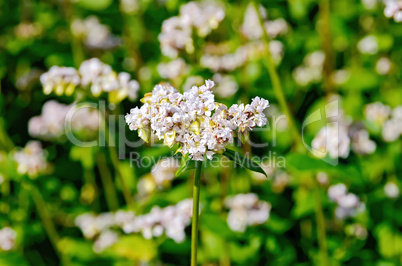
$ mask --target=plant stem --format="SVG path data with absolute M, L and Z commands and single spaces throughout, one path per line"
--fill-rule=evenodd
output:
M 57 233 L 55 226 L 51 218 L 49 211 L 43 198 L 40 192 L 36 187 L 35 185 L 27 183 L 23 183 L 23 185 L 30 193 L 37 210 L 40 218 L 42 222 L 44 228 L 55 251 L 58 256 L 62 259 L 58 245 L 60 238 Z
M 201 171 L 202 165 L 202 161 L 196 161 L 196 170 L 194 179 L 193 194 L 193 204 L 192 225 L 191 250 L 191 266 L 196 266 L 197 264 L 197 258 L 198 236 L 199 214 L 199 205 L 200 185 Z
M 317 233 L 318 239 L 319 249 L 321 260 L 320 265 L 329 266 L 330 264 L 327 249 L 326 229 L 325 226 L 325 217 L 323 211 L 322 201 L 321 196 L 321 190 L 319 186 L 318 182 L 313 176 L 315 200 L 315 212 L 317 227 Z
M 275 66 L 271 53 L 269 49 L 269 45 L 270 41 L 265 29 L 263 19 L 259 11 L 258 4 L 253 0 L 253 4 L 260 21 L 260 25 L 262 29 L 263 33 L 263 37 L 262 39 L 265 45 L 267 59 L 263 61 L 268 71 L 276 97 L 282 110 L 288 119 L 289 125 L 295 141 L 296 147 L 299 151 L 303 149 L 303 144 L 301 136 L 292 114 L 287 104 L 285 94 L 284 94 L 280 79 Z
M 109 129 L 107 116 L 105 111 L 103 107 L 99 108 L 101 115 L 101 133 L 106 141 L 106 145 L 108 149 L 110 158 L 115 169 L 116 174 L 119 179 L 124 197 L 126 202 L 129 209 L 134 209 L 134 202 L 129 189 L 127 186 L 120 168 L 120 162 L 117 153 L 116 149 L 114 148 L 115 144 L 115 137 L 113 133 Z
M 107 166 L 107 161 L 105 155 L 101 152 L 97 154 L 96 160 L 99 170 L 102 183 L 105 192 L 105 196 L 107 204 L 110 210 L 113 211 L 117 209 L 118 207 L 118 202 L 117 198 L 115 185 L 114 185 L 111 174 Z
M 319 32 L 321 39 L 321 43 L 322 49 L 325 55 L 325 58 L 323 70 L 323 87 L 326 92 L 329 93 L 333 90 L 333 85 L 331 80 L 332 68 L 332 59 L 333 61 L 331 50 L 331 44 L 330 21 L 330 0 L 319 0 Z

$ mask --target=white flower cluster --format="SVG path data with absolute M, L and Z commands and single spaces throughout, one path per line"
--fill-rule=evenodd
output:
M 381 57 L 376 63 L 376 64 L 375 68 L 377 73 L 381 75 L 386 75 L 390 72 L 392 67 L 392 63 L 389 58 L 385 57 Z
M 402 1 L 398 0 L 383 0 L 385 5 L 384 14 L 386 17 L 391 18 L 393 17 L 395 22 L 402 22 Z
M 14 248 L 15 242 L 17 235 L 15 231 L 11 228 L 9 227 L 5 227 L 0 230 L 0 251 L 9 251 L 13 249 Z
M 376 149 L 376 144 L 374 141 L 370 140 L 368 131 L 359 123 L 352 123 L 351 119 L 345 116 L 343 110 L 338 105 L 338 100 L 330 102 L 327 106 L 327 115 L 330 122 L 334 122 L 320 129 L 320 130 L 312 141 L 313 152 L 317 157 L 322 158 L 328 154 L 331 158 L 348 158 L 350 151 L 351 147 L 355 153 L 363 155 L 372 154 Z M 339 96 L 334 95 L 331 97 L 338 99 Z M 331 104 L 335 102 L 335 105 Z
M 340 183 L 339 184 L 330 186 L 328 189 L 328 195 L 331 201 L 337 202 L 337 207 L 335 211 L 335 214 L 338 219 L 344 219 L 350 217 L 355 217 L 359 213 L 363 212 L 365 209 L 365 204 L 361 202 L 359 198 L 353 193 L 348 193 L 347 187 L 344 184 Z
M 215 94 L 222 98 L 227 98 L 231 97 L 236 93 L 238 89 L 238 85 L 234 77 L 230 75 L 224 75 L 217 73 L 218 74 L 214 74 L 213 79 L 217 84 L 217 85 L 214 90 Z
M 245 133 L 253 128 L 257 126 L 261 127 L 265 125 L 267 120 L 263 112 L 269 105 L 268 101 L 257 97 L 253 99 L 251 104 L 236 104 L 228 108 L 224 105 L 214 101 L 214 95 L 211 90 L 215 83 L 207 79 L 206 84 L 199 87 L 194 86 L 183 94 L 181 94 L 175 89 L 169 85 L 156 85 L 152 93 L 148 93 L 142 100 L 145 104 L 140 108 L 133 108 L 126 116 L 126 122 L 129 124 L 130 130 L 137 130 L 140 137 L 148 142 L 151 130 L 161 140 L 163 139 L 165 145 L 171 147 L 177 142 L 180 146 L 180 152 L 184 155 L 188 154 L 194 160 L 204 161 L 204 154 L 208 159 L 212 159 L 213 154 L 223 152 L 226 145 L 233 142 L 233 136 L 235 132 Z
M 382 135 L 383 139 L 387 142 L 392 142 L 398 139 L 402 134 L 402 105 L 397 106 L 393 110 L 388 106 L 380 102 L 375 102 L 366 105 L 364 109 L 364 113 L 367 120 L 372 122 L 378 125 L 378 126 L 382 126 Z
M 238 194 L 232 197 L 225 198 L 225 205 L 229 210 L 227 221 L 230 228 L 234 231 L 240 232 L 244 232 L 247 228 L 249 226 L 257 225 L 265 223 L 269 218 L 271 208 L 271 204 L 267 202 L 259 200 L 257 195 L 252 193 L 246 194 Z
M 383 139 L 387 142 L 392 142 L 398 139 L 402 134 L 402 105 L 400 105 L 393 109 L 391 115 L 390 119 L 386 120 L 383 125 L 382 131 L 382 135 Z
M 26 174 L 32 177 L 36 177 L 38 174 L 43 173 L 49 168 L 49 164 L 46 160 L 47 152 L 42 149 L 42 144 L 38 141 L 29 141 L 24 148 L 14 153 L 14 159 L 17 164 L 17 171 L 21 174 Z
M 44 89 L 44 94 L 49 94 L 54 91 L 59 95 L 65 94 L 70 95 L 74 92 L 75 88 L 80 85 L 84 88 L 90 87 L 91 93 L 96 97 L 103 93 L 108 93 L 109 100 L 113 102 L 119 102 L 127 97 L 131 100 L 136 100 L 139 87 L 138 81 L 130 80 L 130 76 L 127 72 L 115 73 L 110 66 L 101 62 L 98 58 L 93 58 L 82 62 L 78 71 L 74 68 L 53 66 L 49 71 L 41 75 L 40 79 Z
M 327 152 L 331 158 L 339 158 L 337 157 L 347 158 L 349 154 L 350 150 L 350 139 L 348 135 L 348 128 L 344 125 L 330 124 L 330 125 L 323 127 L 318 133 L 315 137 L 312 142 L 312 147 L 317 157 L 325 157 Z
M 192 199 L 186 199 L 176 204 L 162 208 L 157 206 L 153 207 L 149 214 L 137 215 L 130 211 L 119 211 L 115 213 L 104 213 L 97 215 L 86 213 L 79 216 L 75 219 L 75 223 L 81 230 L 86 239 L 95 239 L 94 250 L 100 252 L 112 245 L 118 240 L 118 234 L 113 229 L 121 228 L 125 234 L 140 233 L 146 238 L 158 237 L 164 234 L 178 243 L 184 241 L 185 237 L 185 228 L 191 223 L 192 209 Z
M 186 199 L 173 206 L 169 206 L 164 208 L 157 207 L 153 207 L 150 213 L 143 215 L 134 217 L 132 220 L 127 221 L 122 224 L 122 228 L 125 233 L 137 233 L 141 232 L 144 237 L 145 238 L 149 239 L 153 237 L 158 237 L 164 234 L 178 243 L 184 241 L 185 237 L 185 228 L 191 223 L 192 211 L 192 199 Z
M 59 140 L 65 136 L 67 128 L 66 127 L 66 117 L 70 110 L 72 115 L 71 120 L 71 129 L 74 133 L 78 133 L 83 137 L 93 137 L 98 131 L 100 123 L 100 113 L 95 109 L 84 106 L 79 108 L 74 105 L 67 105 L 59 103 L 53 100 L 50 100 L 43 105 L 41 115 L 33 117 L 28 121 L 28 131 L 31 136 L 46 140 Z
M 70 67 L 66 67 L 52 66 L 49 71 L 45 73 L 40 76 L 40 80 L 42 84 L 44 93 L 49 94 L 54 91 L 58 95 L 62 95 L 64 94 L 68 96 L 72 94 L 77 86 L 80 84 L 80 78 L 79 74 L 75 68 Z
M 263 35 L 263 29 L 259 20 L 258 14 L 254 6 L 250 3 L 247 7 L 244 17 L 243 23 L 240 30 L 245 37 L 251 40 L 260 39 Z M 288 24 L 284 19 L 280 18 L 275 20 L 270 21 L 263 21 L 264 28 L 267 34 L 271 38 L 275 38 L 281 35 L 286 34 L 288 30 Z M 267 16 L 266 11 L 263 6 L 259 5 L 259 12 L 263 20 L 266 20 Z
M 162 187 L 169 183 L 175 178 L 175 174 L 177 170 L 180 166 L 180 162 L 176 159 L 172 157 L 168 157 L 170 158 L 165 158 L 161 160 L 156 164 L 152 167 L 151 174 L 157 186 L 161 188 Z
M 217 28 L 220 22 L 224 19 L 225 15 L 223 8 L 211 1 L 209 2 L 189 2 L 181 7 L 179 16 L 172 17 L 164 21 L 162 25 L 162 30 L 158 38 L 160 42 L 162 54 L 172 58 L 174 58 L 178 56 L 179 51 L 184 49 L 189 54 L 193 53 L 194 49 L 192 35 L 193 27 L 197 29 L 197 34 L 201 37 L 207 36 L 212 30 Z
M 188 68 L 185 62 L 182 58 L 178 58 L 167 63 L 162 63 L 158 64 L 157 69 L 159 74 L 162 78 L 166 78 L 172 80 L 180 76 L 182 76 L 186 74 L 188 70 Z
M 367 35 L 358 42 L 357 47 L 360 53 L 364 54 L 368 54 L 372 55 L 377 53 L 379 49 L 378 42 L 378 38 L 373 35 Z
M 250 42 L 240 47 L 233 53 L 229 53 L 222 55 L 211 54 L 207 53 L 202 56 L 200 60 L 200 64 L 204 67 L 209 69 L 215 72 L 220 71 L 232 71 L 242 66 L 247 62 L 255 60 L 261 58 L 265 55 L 266 51 L 266 45 L 261 41 L 253 41 L 255 42 Z M 276 65 L 281 62 L 283 55 L 283 45 L 280 41 L 274 40 L 269 42 L 269 50 Z
M 100 23 L 99 19 L 95 16 L 90 16 L 83 20 L 81 19 L 76 19 L 72 22 L 71 27 L 72 34 L 77 38 L 81 39 L 89 49 L 100 49 L 107 50 L 115 48 L 121 44 L 120 38 L 114 36 L 111 32 L 109 27 Z
M 316 51 L 305 56 L 304 60 L 302 65 L 295 68 L 292 74 L 295 81 L 301 86 L 306 86 L 310 84 L 320 82 L 322 78 L 322 73 L 325 56 L 322 51 Z

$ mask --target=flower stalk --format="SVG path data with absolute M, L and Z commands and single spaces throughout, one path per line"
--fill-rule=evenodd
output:
M 197 256 L 198 238 L 199 216 L 199 206 L 200 186 L 200 182 L 202 165 L 202 161 L 196 161 L 196 170 L 194 179 L 193 194 L 193 204 L 192 225 L 191 247 L 191 266 L 196 266 L 197 264 Z

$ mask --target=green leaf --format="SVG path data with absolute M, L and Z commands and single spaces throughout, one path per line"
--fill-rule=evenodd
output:
M 186 155 L 182 157 L 181 164 L 179 168 L 176 172 L 176 177 L 182 174 L 186 171 L 194 169 L 196 169 L 196 165 L 195 161 L 190 158 L 188 154 L 186 154 Z
M 217 214 L 211 213 L 203 213 L 201 217 L 201 227 L 219 236 L 227 239 L 229 238 L 233 238 L 235 237 L 235 233 L 230 229 L 227 223 L 220 218 Z
M 267 178 L 267 174 L 265 172 L 255 160 L 249 158 L 244 156 L 240 153 L 229 149 L 226 149 L 223 153 L 227 158 L 233 161 L 237 164 L 252 171 L 258 172 L 264 174 Z

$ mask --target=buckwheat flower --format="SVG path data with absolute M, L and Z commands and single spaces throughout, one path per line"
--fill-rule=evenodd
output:
M 337 207 L 335 210 L 335 214 L 338 219 L 343 219 L 356 216 L 359 213 L 365 210 L 365 204 L 360 201 L 358 197 L 354 194 L 348 193 L 347 189 L 345 185 L 341 183 L 329 187 L 328 191 L 328 195 L 331 201 L 337 202 Z
M 197 2 L 193 1 L 183 5 L 180 9 L 180 16 L 184 23 L 189 24 L 196 28 L 197 32 L 200 37 L 204 37 L 208 35 L 212 30 L 217 28 L 220 22 L 224 19 L 225 15 L 224 9 L 212 1 Z
M 337 157 L 347 158 L 349 154 L 350 150 L 350 139 L 348 135 L 348 128 L 344 125 L 340 124 L 339 126 L 333 124 L 323 127 L 318 133 L 315 137 L 312 142 L 312 147 L 317 157 L 323 158 L 327 153 L 332 158 L 339 158 Z
M 118 73 L 114 72 L 110 66 L 103 63 L 97 58 L 93 58 L 82 62 L 79 68 L 79 72 L 81 76 L 81 85 L 84 87 L 89 87 L 93 95 L 97 97 L 103 93 L 108 93 L 109 100 L 113 102 L 119 102 L 127 97 L 131 100 L 135 100 L 137 97 L 137 93 L 139 89 L 139 85 L 137 81 L 130 79 L 130 75 L 125 72 Z
M 64 67 L 54 66 L 49 69 L 49 71 L 45 73 L 40 76 L 40 80 L 42 84 L 44 94 L 49 94 L 54 91 L 57 95 L 71 95 L 74 91 L 76 87 L 80 84 L 80 77 L 76 69 L 69 67 Z
M 402 134 L 402 106 L 398 106 L 392 110 L 391 118 L 383 123 L 382 134 L 383 139 L 387 142 L 392 142 L 398 139 Z
M 400 194 L 400 191 L 398 187 L 395 183 L 391 182 L 387 182 L 385 186 L 384 187 L 384 192 L 387 197 L 393 199 L 398 198 Z
M 369 139 L 369 134 L 367 130 L 363 129 L 353 133 L 351 137 L 352 148 L 356 153 L 364 155 L 365 154 L 372 154 L 376 149 L 376 143 L 373 141 Z
M 11 228 L 9 227 L 5 227 L 1 229 L 0 230 L 0 250 L 5 251 L 9 251 L 13 249 L 14 248 L 17 235 L 15 231 Z
M 390 72 L 392 64 L 389 58 L 385 57 L 381 57 L 377 62 L 375 68 L 377 73 L 381 75 L 386 75 Z
M 395 22 L 402 22 L 402 1 L 398 0 L 383 0 L 385 5 L 384 14 L 386 17 L 391 18 L 393 17 Z
M 109 27 L 100 23 L 99 19 L 95 16 L 90 16 L 83 20 L 77 18 L 72 22 L 71 26 L 71 30 L 74 36 L 83 40 L 86 46 L 90 49 L 103 49 L 107 50 L 112 49 L 122 44 L 120 39 L 112 35 Z
M 45 103 L 42 109 L 42 113 L 38 116 L 32 117 L 28 123 L 28 130 L 30 135 L 44 140 L 48 140 L 52 141 L 57 140 L 62 140 L 65 138 L 66 130 L 66 117 L 68 113 L 72 111 L 71 124 L 71 129 L 74 133 L 78 133 L 80 137 L 87 138 L 92 138 L 98 133 L 100 122 L 100 114 L 96 109 L 87 107 L 86 106 L 78 107 L 74 105 L 67 105 L 59 103 L 53 100 L 52 100 Z
M 154 237 L 158 237 L 164 234 L 176 242 L 179 243 L 185 241 L 185 228 L 191 223 L 192 199 L 187 199 L 180 202 L 175 205 L 171 205 L 164 208 L 161 208 L 157 206 L 153 207 L 151 211 L 147 214 L 136 216 L 132 216 L 131 220 L 126 221 L 122 226 L 123 231 L 127 234 L 134 233 L 141 233 L 145 239 L 149 239 Z
M 340 183 L 339 184 L 330 186 L 328 189 L 328 195 L 330 199 L 331 200 L 336 202 L 337 201 L 341 198 L 346 195 L 347 191 L 347 187 L 344 184 Z
M 378 45 L 378 41 L 376 37 L 372 35 L 369 35 L 365 37 L 358 42 L 357 47 L 360 53 L 365 54 L 370 54 L 372 55 L 377 53 L 379 48 Z
M 253 40 L 261 38 L 263 34 L 263 30 L 260 23 L 259 15 L 254 5 L 250 3 L 247 7 L 245 13 L 243 22 L 241 26 L 240 30 L 244 36 L 251 40 Z M 259 4 L 259 9 L 258 11 L 264 20 L 267 17 L 265 8 L 260 5 Z
M 271 208 L 271 204 L 267 202 L 259 200 L 256 194 L 251 193 L 247 194 L 238 194 L 232 197 L 225 198 L 225 205 L 229 210 L 227 221 L 229 226 L 233 231 L 244 232 L 248 226 L 252 226 L 262 224 L 268 220 Z
M 319 184 L 323 186 L 327 185 L 329 181 L 329 179 L 328 175 L 324 172 L 318 172 L 316 176 L 316 178 Z
M 183 23 L 180 17 L 171 17 L 163 22 L 161 32 L 158 37 L 160 42 L 161 50 L 162 54 L 171 58 L 177 57 L 180 50 L 184 50 L 189 54 L 193 53 L 194 49 L 192 35 L 192 30 L 191 25 Z
M 78 226 L 81 230 L 85 238 L 90 239 L 92 239 L 97 235 L 103 231 L 104 231 L 116 225 L 116 222 L 115 217 L 113 213 L 103 213 L 99 215 L 95 215 L 90 213 L 85 213 L 76 217 L 75 221 L 75 225 Z
M 271 21 L 268 21 L 264 22 L 264 27 L 268 36 L 272 38 L 275 38 L 279 36 L 280 35 L 286 34 L 288 30 L 288 26 L 287 22 L 283 18 L 279 18 Z
M 28 125 L 28 131 L 31 136 L 40 138 L 46 140 L 53 140 L 58 139 L 65 134 L 65 127 L 64 129 L 66 115 L 70 108 L 68 105 L 61 104 L 53 100 L 50 100 L 43 105 L 41 115 L 33 117 L 29 120 Z
M 45 173 L 49 169 L 49 165 L 46 159 L 48 153 L 42 149 L 42 144 L 38 141 L 29 141 L 24 148 L 14 153 L 14 159 L 17 164 L 17 171 L 21 174 L 26 174 L 32 178 L 35 178 L 38 174 Z
M 380 102 L 374 102 L 376 103 L 371 103 L 366 105 L 364 109 L 364 113 L 367 120 L 375 122 L 377 124 L 382 125 L 388 118 L 391 112 L 391 108 L 390 107 L 385 105 Z
M 188 69 L 188 68 L 185 62 L 182 58 L 179 58 L 174 60 L 167 63 L 162 63 L 158 64 L 157 68 L 159 75 L 163 78 L 171 79 L 172 80 L 180 76 L 181 76 L 185 75 Z
M 219 97 L 224 98 L 230 97 L 234 95 L 237 91 L 238 89 L 238 85 L 234 77 L 230 75 L 223 75 L 218 73 L 213 76 L 213 80 L 217 83 L 217 85 L 214 91 Z
M 325 54 L 321 51 L 316 51 L 307 55 L 306 55 L 301 66 L 295 68 L 292 74 L 294 79 L 299 85 L 304 86 L 308 85 L 308 84 L 320 82 L 322 78 L 322 73 L 323 65 L 325 58 Z
M 113 231 L 109 230 L 105 230 L 107 231 L 102 232 L 95 241 L 93 245 L 93 249 L 96 253 L 100 253 L 106 249 L 110 247 L 117 242 L 119 237 L 117 233 Z
M 204 156 L 211 160 L 213 155 L 224 151 L 226 145 L 233 142 L 233 135 L 237 133 L 246 133 L 253 128 L 257 126 L 261 127 L 265 125 L 267 120 L 263 112 L 269 105 L 267 101 L 258 97 L 254 98 L 251 104 L 243 105 L 234 105 L 228 109 L 227 107 L 222 104 L 215 102 L 212 90 L 214 86 L 214 82 L 207 80 L 204 85 L 199 87 L 195 86 L 182 94 L 178 93 L 176 89 L 167 84 L 160 84 L 155 86 L 153 92 L 147 94 L 141 101 L 145 104 L 140 108 L 133 108 L 126 116 L 126 121 L 129 126 L 130 130 L 138 130 L 138 135 L 148 143 L 151 131 L 161 140 L 163 140 L 165 145 L 171 147 L 178 142 L 179 150 L 183 155 L 187 155 L 194 160 L 205 160 Z
M 182 86 L 183 87 L 183 91 L 187 91 L 191 89 L 194 86 L 201 86 L 205 81 L 203 77 L 199 76 L 189 76 L 186 80 Z
M 175 178 L 175 174 L 180 165 L 180 162 L 176 159 L 172 157 L 168 157 L 170 158 L 165 158 L 161 160 L 156 164 L 152 167 L 151 174 L 157 186 L 161 188 L 162 187 L 169 183 Z
M 334 84 L 338 86 L 342 85 L 348 81 L 350 79 L 351 75 L 350 71 L 346 69 L 339 69 L 341 70 L 336 70 L 331 73 L 331 80 Z

